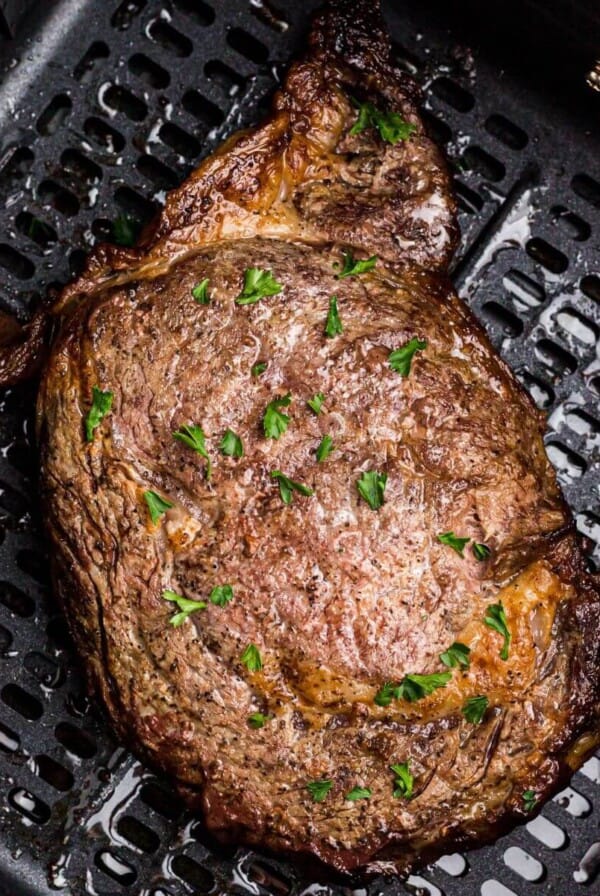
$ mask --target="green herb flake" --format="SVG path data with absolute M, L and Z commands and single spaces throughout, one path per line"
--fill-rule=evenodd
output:
M 260 376 L 267 368 L 267 362 L 261 362 L 259 361 L 252 366 L 251 371 L 251 376 L 256 377 Z
M 290 420 L 289 416 L 282 412 L 280 408 L 289 406 L 292 400 L 291 393 L 287 392 L 285 395 L 275 399 L 267 405 L 263 419 L 263 427 L 264 433 L 267 438 L 278 439 L 285 433 L 289 424 Z
M 306 788 L 309 792 L 313 801 L 317 803 L 323 801 L 333 786 L 333 781 L 329 779 L 325 779 L 306 783 Z
M 470 698 L 465 702 L 461 709 L 462 714 L 469 723 L 476 725 L 480 724 L 489 705 L 489 701 L 487 697 L 483 695 L 479 695 Z
M 314 491 L 308 487 L 287 477 L 279 469 L 271 472 L 270 476 L 278 481 L 280 494 L 283 503 L 287 505 L 291 504 L 293 500 L 293 491 L 306 497 L 314 496 Z
M 263 666 L 261 655 L 259 650 L 255 645 L 251 643 L 244 650 L 241 656 L 241 662 L 245 665 L 249 672 L 258 672 L 262 670 Z
M 452 678 L 452 673 L 448 672 L 424 675 L 422 674 L 407 674 L 400 683 L 398 687 L 398 697 L 412 703 L 431 695 L 435 690 L 446 687 L 448 682 Z
M 113 241 L 119 245 L 125 247 L 131 247 L 135 244 L 140 228 L 140 223 L 129 215 L 119 215 L 113 223 L 112 227 Z
M 180 611 L 172 616 L 169 621 L 172 626 L 177 627 L 187 620 L 191 613 L 201 610 L 206 608 L 207 604 L 203 601 L 199 601 L 188 599 L 171 590 L 163 590 L 162 595 L 163 599 L 175 603 Z
M 470 648 L 459 642 L 454 642 L 448 649 L 439 656 L 442 663 L 450 668 L 462 667 L 463 668 L 468 668 L 470 664 Z
M 529 813 L 533 811 L 537 804 L 537 798 L 535 792 L 529 789 L 524 791 L 522 795 L 523 807 L 525 812 Z
M 395 776 L 393 796 L 397 799 L 401 797 L 408 800 L 412 797 L 414 784 L 414 778 L 409 769 L 409 762 L 408 761 L 390 766 L 390 767 Z
M 416 130 L 416 126 L 403 118 L 399 113 L 392 111 L 382 112 L 369 101 L 359 105 L 358 118 L 349 133 L 352 135 L 360 133 L 370 127 L 377 129 L 382 140 L 394 145 L 400 141 L 408 140 Z
M 188 424 L 180 427 L 180 429 L 172 433 L 172 437 L 193 450 L 207 461 L 206 466 L 206 478 L 210 481 L 212 469 L 211 461 L 205 443 L 205 435 L 201 427 L 193 424 Z
M 374 269 L 378 260 L 378 256 L 374 255 L 366 259 L 355 259 L 350 251 L 348 252 L 342 251 L 343 261 L 343 266 L 341 271 L 335 275 L 336 279 L 342 279 L 351 276 L 357 276 L 361 274 L 366 273 Z
M 503 661 L 507 661 L 509 656 L 509 650 L 512 637 L 507 625 L 507 621 L 504 608 L 501 602 L 487 607 L 484 624 L 496 631 L 503 636 L 504 640 L 499 656 Z
M 260 712 L 256 712 L 247 717 L 247 721 L 250 727 L 257 730 L 263 727 L 269 719 L 270 717 Z
M 238 458 L 243 457 L 244 453 L 243 444 L 241 438 L 235 433 L 231 429 L 227 429 L 224 434 L 219 446 L 220 450 L 223 455 Z
M 210 304 L 210 297 L 208 293 L 209 278 L 206 278 L 194 286 L 191 292 L 193 299 L 199 304 L 206 305 Z
M 360 495 L 368 504 L 372 510 L 377 510 L 384 504 L 384 496 L 387 480 L 387 474 L 374 471 L 365 471 L 357 481 L 357 488 Z
M 326 434 L 322 439 L 319 445 L 316 450 L 316 458 L 318 462 L 322 462 L 331 454 L 334 449 L 332 437 Z
M 307 400 L 307 405 L 313 412 L 317 416 L 321 413 L 322 407 L 325 397 L 322 392 L 317 392 L 311 399 Z
M 282 291 L 282 285 L 274 279 L 271 271 L 265 270 L 258 268 L 247 268 L 244 273 L 244 285 L 242 291 L 235 300 L 236 304 L 241 305 L 248 305 L 253 304 L 266 297 L 276 295 Z
M 156 524 L 166 511 L 174 506 L 172 503 L 165 499 L 155 492 L 151 490 L 147 490 L 142 494 L 147 505 L 150 517 L 153 524 Z
M 227 585 L 219 585 L 212 588 L 209 597 L 210 602 L 220 607 L 225 607 L 233 598 L 233 589 L 231 585 L 225 584 Z
M 332 338 L 343 333 L 343 326 L 339 315 L 337 303 L 337 296 L 333 295 L 330 299 L 329 306 L 325 329 L 325 336 L 328 338 Z
M 382 686 L 375 695 L 374 700 L 375 704 L 381 707 L 388 707 L 393 699 L 399 699 L 399 686 L 387 681 Z
M 111 409 L 114 397 L 113 391 L 102 391 L 96 386 L 92 386 L 92 403 L 89 411 L 85 419 L 86 442 L 92 442 L 94 438 L 94 432 L 101 422 Z
M 489 558 L 491 552 L 490 548 L 486 545 L 481 543 L 474 542 L 471 549 L 474 556 L 476 560 L 480 562 L 484 561 Z
M 451 548 L 462 557 L 464 557 L 464 549 L 466 545 L 470 541 L 470 537 L 460 537 L 455 535 L 451 530 L 437 535 L 436 538 L 442 544 L 450 547 Z
M 371 797 L 372 793 L 371 789 L 364 787 L 356 786 L 350 791 L 345 795 L 344 800 L 353 802 L 364 799 L 368 799 Z
M 413 358 L 416 352 L 424 350 L 427 346 L 427 340 L 420 340 L 416 337 L 413 337 L 403 346 L 391 352 L 388 358 L 391 369 L 399 374 L 403 377 L 408 377 L 410 373 Z

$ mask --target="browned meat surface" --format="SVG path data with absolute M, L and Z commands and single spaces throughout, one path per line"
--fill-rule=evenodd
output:
M 43 380 L 38 405 L 45 511 L 53 550 L 55 583 L 94 692 L 101 697 L 120 736 L 172 778 L 215 836 L 275 850 L 341 872 L 402 872 L 459 844 L 484 841 L 534 812 L 598 743 L 600 595 L 596 581 L 586 573 L 573 526 L 542 445 L 542 418 L 443 277 L 455 240 L 454 205 L 444 164 L 419 123 L 412 84 L 389 63 L 387 39 L 369 0 L 340 0 L 316 21 L 308 56 L 292 67 L 271 119 L 254 131 L 235 136 L 167 199 L 165 211 L 135 250 L 100 247 L 56 307 L 62 321 Z M 414 125 L 393 144 L 374 126 L 350 133 L 362 114 L 353 100 Z M 271 273 L 277 284 L 257 302 L 239 303 L 248 268 Z M 367 272 L 338 278 L 347 251 L 357 258 L 379 257 Z M 112 405 L 90 421 L 93 390 L 113 393 Z M 419 339 L 409 372 L 389 355 Z M 149 490 L 165 501 L 150 519 Z M 340 326 L 330 311 L 335 294 Z M 307 406 L 321 392 L 323 406 Z

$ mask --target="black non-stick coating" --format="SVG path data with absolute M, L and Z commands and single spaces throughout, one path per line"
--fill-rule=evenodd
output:
M 178 183 L 200 157 L 236 127 L 256 119 L 288 58 L 303 42 L 312 1 L 274 0 L 270 8 L 255 0 L 56 0 L 34 3 L 16 39 L 0 45 L 3 74 L 0 87 L 0 305 L 24 316 L 41 294 L 78 271 L 86 252 L 96 239 L 112 237 L 114 220 L 125 215 L 136 225 L 149 218 L 170 187 Z M 599 454 L 600 206 L 598 104 L 584 81 L 589 58 L 573 54 L 573 21 L 563 79 L 560 55 L 543 53 L 543 30 L 529 34 L 516 19 L 514 31 L 522 52 L 512 58 L 505 39 L 486 29 L 486 4 L 479 4 L 479 21 L 432 0 L 385 4 L 398 58 L 425 86 L 428 124 L 453 161 L 461 207 L 462 247 L 454 272 L 458 288 L 486 325 L 493 341 L 549 416 L 548 448 L 581 529 L 600 560 Z M 53 892 L 161 896 L 194 893 L 325 894 L 326 888 L 308 879 L 300 880 L 290 867 L 244 850 L 212 851 L 198 823 L 184 811 L 166 783 L 143 768 L 114 740 L 96 707 L 86 701 L 64 624 L 52 601 L 36 496 L 36 456 L 32 433 L 33 386 L 0 394 L 0 893 L 15 896 Z M 368 893 L 468 896 L 599 893 L 600 760 L 593 758 L 541 816 L 491 848 L 446 858 L 405 883 L 377 881 Z

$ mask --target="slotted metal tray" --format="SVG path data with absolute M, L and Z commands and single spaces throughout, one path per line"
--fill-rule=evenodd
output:
M 258 0 L 56 0 L 32 5 L 17 39 L 0 44 L 0 240 L 1 306 L 25 316 L 42 294 L 76 273 L 93 241 L 110 237 L 119 214 L 141 224 L 200 158 L 239 125 L 258 119 L 288 57 L 302 44 L 313 3 L 276 0 L 271 12 Z M 549 416 L 548 449 L 594 560 L 600 560 L 599 450 L 600 440 L 600 259 L 598 241 L 600 208 L 598 108 L 581 75 L 580 91 L 566 83 L 560 95 L 525 65 L 493 51 L 458 21 L 449 23 L 437 3 L 415 2 L 385 4 L 398 59 L 426 89 L 426 119 L 436 139 L 445 145 L 455 169 L 463 239 L 453 275 L 459 290 L 484 322 L 493 341 Z M 8 896 L 47 896 L 51 893 L 163 896 L 217 893 L 348 896 L 349 888 L 329 887 L 298 877 L 291 867 L 245 850 L 214 850 L 166 784 L 144 768 L 113 739 L 99 711 L 86 700 L 65 627 L 52 600 L 37 504 L 35 448 L 31 424 L 35 387 L 25 386 L 0 394 L 0 891 Z M 474 896 L 600 893 L 600 760 L 594 757 L 539 817 L 492 847 L 446 858 L 405 882 L 379 880 L 368 887 L 368 894 Z

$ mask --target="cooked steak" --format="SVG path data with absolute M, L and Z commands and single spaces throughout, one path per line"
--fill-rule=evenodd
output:
M 487 840 L 529 816 L 598 745 L 600 592 L 585 563 L 542 442 L 543 420 L 444 276 L 456 239 L 454 205 L 446 166 L 418 120 L 415 86 L 391 63 L 389 42 L 372 1 L 336 0 L 315 20 L 309 53 L 292 67 L 264 125 L 233 137 L 167 199 L 165 209 L 134 250 L 101 245 L 55 306 L 61 323 L 42 382 L 38 406 L 45 513 L 53 549 L 54 581 L 94 693 L 101 698 L 120 737 L 171 777 L 217 839 L 258 845 L 342 873 L 402 872 L 455 846 Z

